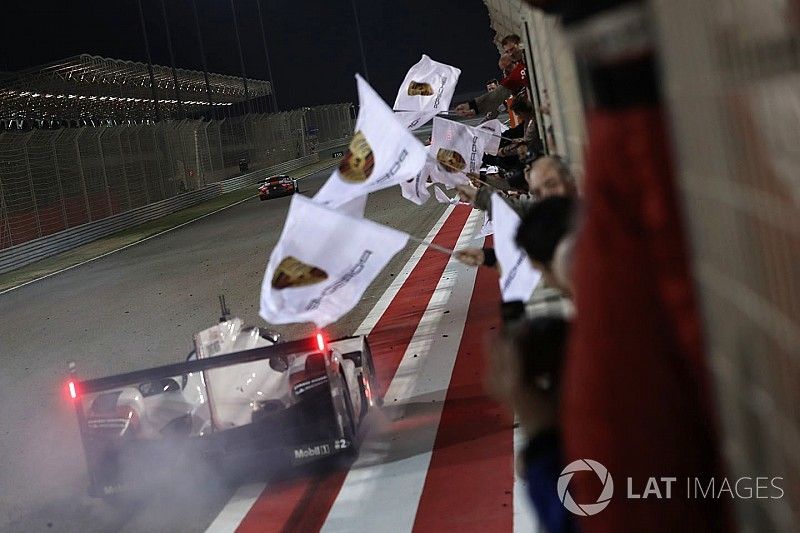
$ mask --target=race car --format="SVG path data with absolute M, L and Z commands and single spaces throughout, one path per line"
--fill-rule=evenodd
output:
M 233 317 L 195 335 L 195 348 L 184 362 L 97 379 L 78 380 L 73 362 L 67 391 L 75 407 L 88 468 L 90 495 L 113 499 L 123 495 L 140 494 L 172 477 L 176 470 L 192 468 L 201 460 L 221 471 L 236 464 L 293 466 L 342 454 L 356 455 L 361 436 L 361 423 L 371 409 L 380 404 L 372 357 L 366 335 L 327 341 L 322 331 L 310 338 L 280 343 L 278 336 L 260 327 L 244 327 L 242 320 Z
M 259 187 L 259 198 L 263 201 L 271 198 L 289 195 L 300 192 L 298 182 L 287 175 L 277 175 L 266 178 L 264 182 Z

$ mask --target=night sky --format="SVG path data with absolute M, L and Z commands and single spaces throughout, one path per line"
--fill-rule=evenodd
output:
M 371 83 L 391 105 L 407 69 L 424 54 L 463 69 L 456 93 L 480 91 L 488 78 L 497 77 L 497 50 L 493 45 L 487 10 L 481 0 L 356 0 Z M 362 69 L 350 0 L 262 0 L 270 55 L 280 109 L 356 100 L 354 73 Z M 83 53 L 146 62 L 136 0 L 3 0 L 2 5 L 3 30 L 0 34 L 0 71 L 14 71 Z M 210 72 L 241 75 L 229 0 L 196 0 Z M 190 0 L 165 0 L 177 67 L 203 70 Z M 268 79 L 255 0 L 235 0 L 247 77 Z M 160 0 L 142 0 L 154 64 L 170 65 Z

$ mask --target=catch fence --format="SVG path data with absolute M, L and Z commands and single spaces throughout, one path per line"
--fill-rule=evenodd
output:
M 336 104 L 270 114 L 253 114 L 211 121 L 194 120 L 166 121 L 156 123 L 56 129 L 37 129 L 23 132 L 11 131 L 0 133 L 0 250 L 86 223 L 116 215 L 239 175 L 241 162 L 245 162 L 250 170 L 273 166 L 286 161 L 302 158 L 324 148 L 342 143 L 352 132 L 353 122 L 350 104 Z

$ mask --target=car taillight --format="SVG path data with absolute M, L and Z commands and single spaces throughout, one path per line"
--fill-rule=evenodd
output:
M 326 341 L 324 336 L 322 332 L 318 332 L 316 335 L 317 346 L 320 352 L 324 353 L 326 350 Z
M 77 387 L 74 381 L 70 380 L 68 383 L 68 389 L 69 395 L 72 400 L 76 399 L 78 394 L 77 391 Z

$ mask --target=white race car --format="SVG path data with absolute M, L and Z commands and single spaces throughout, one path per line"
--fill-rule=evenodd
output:
M 283 464 L 297 464 L 341 453 L 356 453 L 360 424 L 370 409 L 379 404 L 374 367 L 367 337 L 351 337 L 328 342 L 321 333 L 304 340 L 281 343 L 276 335 L 257 327 L 246 327 L 235 317 L 195 335 L 195 349 L 185 362 L 109 377 L 80 381 L 73 375 L 67 385 L 75 406 L 87 460 L 91 495 L 104 496 L 145 489 L 166 469 L 187 460 L 206 459 L 217 465 L 231 459 L 256 460 L 260 457 Z

